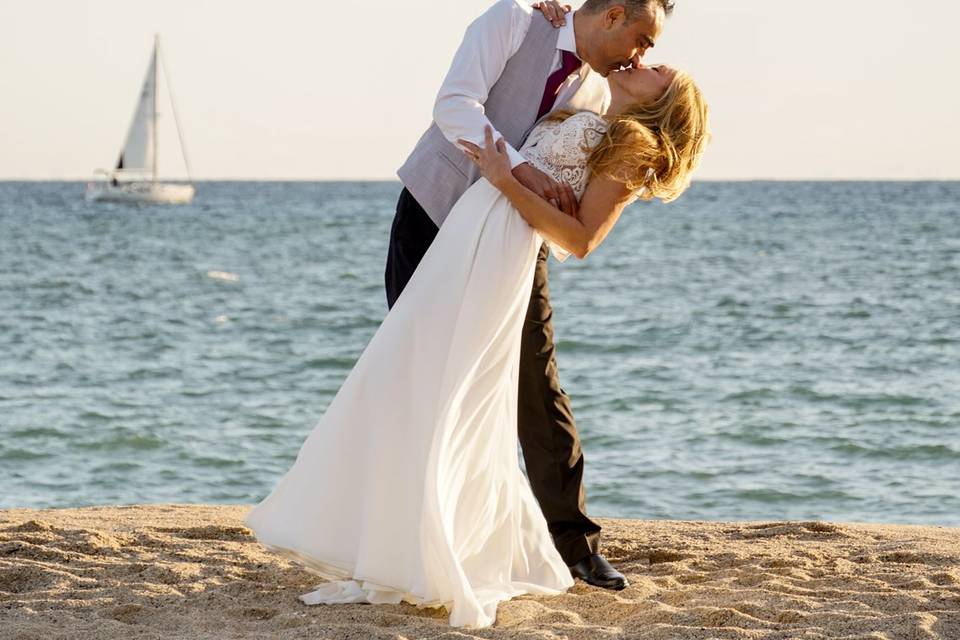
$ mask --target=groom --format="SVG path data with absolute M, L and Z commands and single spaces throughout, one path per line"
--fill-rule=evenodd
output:
M 605 76 L 621 67 L 636 64 L 660 35 L 666 16 L 673 10 L 673 0 L 588 0 L 569 17 L 555 0 L 528 6 L 520 0 L 499 0 L 469 25 L 437 96 L 431 124 L 397 174 L 403 182 L 391 230 L 385 273 L 388 308 L 393 306 L 456 201 L 481 175 L 453 141 L 461 138 L 483 145 L 485 125 L 493 125 L 495 138 L 504 137 L 516 179 L 572 216 L 578 206 L 572 189 L 533 167 L 517 152 L 533 125 L 546 113 L 561 106 L 603 112 L 610 100 Z M 530 484 L 546 519 L 555 544 L 574 576 L 601 587 L 621 590 L 629 583 L 599 552 L 600 526 L 586 515 L 582 452 L 569 398 L 560 385 L 554 351 L 551 308 L 547 283 L 547 243 L 540 247 L 521 343 L 518 419 L 518 435 Z M 538 7 L 546 19 L 535 16 Z

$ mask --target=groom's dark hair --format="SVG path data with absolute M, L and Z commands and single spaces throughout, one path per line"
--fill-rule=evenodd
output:
M 674 0 L 586 0 L 580 9 L 588 13 L 598 13 L 606 9 L 611 5 L 619 4 L 625 7 L 627 20 L 631 22 L 635 20 L 637 16 L 651 4 L 659 5 L 663 9 L 666 16 L 670 16 L 674 8 L 675 3 Z

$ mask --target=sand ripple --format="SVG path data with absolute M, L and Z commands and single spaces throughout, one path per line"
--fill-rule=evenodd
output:
M 523 596 L 500 605 L 496 626 L 488 630 L 454 630 L 445 625 L 446 612 L 409 605 L 303 605 L 296 596 L 314 587 L 316 576 L 262 549 L 241 522 L 249 506 L 135 505 L 73 509 L 0 511 L 0 638 L 22 640 L 144 638 L 394 638 L 663 639 L 806 639 L 891 640 L 912 638 L 956 640 L 960 637 L 960 528 L 804 521 L 726 522 L 597 519 L 604 527 L 603 548 L 608 558 L 628 575 L 632 585 L 617 593 L 578 582 L 569 592 L 552 598 Z

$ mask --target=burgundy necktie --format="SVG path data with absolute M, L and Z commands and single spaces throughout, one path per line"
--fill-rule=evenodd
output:
M 580 59 L 572 52 L 565 50 L 561 50 L 562 59 L 560 68 L 554 72 L 548 77 L 537 117 L 537 121 L 545 114 L 552 110 L 559 88 L 570 74 L 579 69 L 582 63 Z

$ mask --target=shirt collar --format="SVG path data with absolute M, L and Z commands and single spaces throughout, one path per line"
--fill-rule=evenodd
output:
M 573 17 L 575 12 L 567 13 L 565 24 L 558 28 L 557 49 L 569 51 L 576 55 L 576 43 Z

